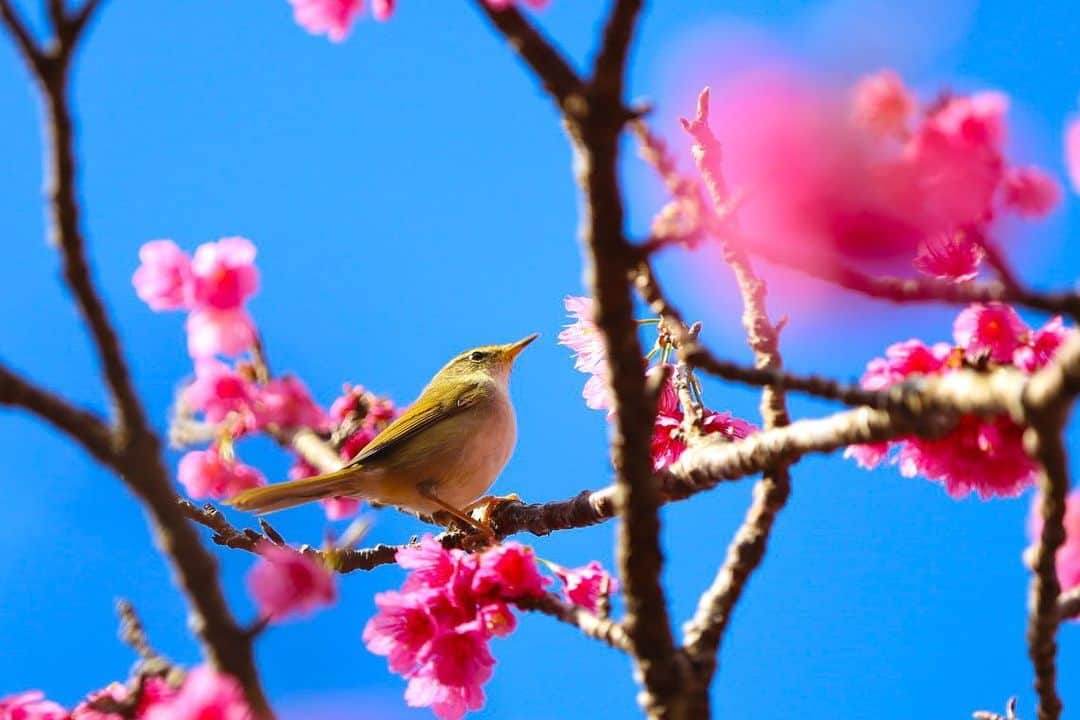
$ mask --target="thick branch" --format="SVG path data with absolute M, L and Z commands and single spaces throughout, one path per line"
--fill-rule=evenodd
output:
M 0 365 L 0 405 L 22 407 L 50 424 L 77 442 L 96 459 L 107 466 L 114 467 L 117 461 L 111 435 L 105 421 L 95 414 L 72 405 L 59 396 L 38 387 L 4 367 Z
M 601 617 L 581 607 L 566 602 L 554 594 L 548 593 L 539 598 L 520 600 L 515 603 L 522 609 L 540 612 L 551 616 L 565 623 L 578 627 L 586 636 L 599 640 L 616 649 L 630 652 L 630 642 L 620 624 L 608 618 Z
M 623 96 L 623 85 L 629 50 L 642 6 L 643 0 L 616 0 L 603 33 L 601 45 L 594 66 L 592 84 L 602 95 L 612 98 L 617 104 Z

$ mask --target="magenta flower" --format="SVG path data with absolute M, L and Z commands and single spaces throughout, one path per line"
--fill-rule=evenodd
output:
M 1062 317 L 1056 315 L 1041 328 L 1032 333 L 1027 344 L 1017 348 L 1014 352 L 1012 361 L 1015 366 L 1030 373 L 1046 365 L 1072 331 L 1064 327 Z
M 722 434 L 727 440 L 732 441 L 745 438 L 758 431 L 757 427 L 750 423 L 734 416 L 729 412 L 718 412 L 706 410 L 703 420 L 703 430 L 705 434 Z
M 176 694 L 150 706 L 142 716 L 143 720 L 251 720 L 253 716 L 245 700 L 241 686 L 233 677 L 219 673 L 208 666 L 200 666 L 188 672 L 183 685 Z
M 1061 198 L 1061 189 L 1055 180 L 1045 172 L 1034 167 L 1012 168 L 1006 172 L 1003 183 L 1003 202 L 1005 206 L 1026 217 L 1036 218 L 1045 216 L 1057 205 Z
M 62 707 L 56 703 L 45 699 L 43 693 L 39 691 L 28 691 L 0 699 L 0 720 L 67 720 L 69 713 Z
M 254 424 L 252 405 L 256 397 L 257 389 L 253 383 L 228 365 L 214 358 L 198 358 L 195 362 L 196 377 L 183 391 L 181 397 L 184 404 L 194 411 L 202 412 L 209 423 L 220 423 L 233 414 L 242 418 L 242 426 L 250 426 Z
M 685 450 L 686 445 L 683 439 L 682 426 L 683 415 L 681 410 L 667 413 L 659 413 L 655 419 L 651 447 L 651 452 L 654 470 L 660 470 L 676 462 Z
M 391 671 L 408 676 L 414 672 L 418 664 L 419 653 L 435 636 L 439 628 L 427 607 L 431 596 L 423 592 L 402 592 L 390 591 L 376 594 L 375 601 L 379 611 L 366 625 L 363 632 L 363 641 L 370 652 L 387 657 Z
M 857 124 L 883 136 L 894 136 L 902 139 L 906 134 L 908 123 L 916 108 L 916 101 L 897 73 L 891 70 L 883 70 L 874 74 L 862 77 L 854 86 L 851 101 L 853 118 Z
M 327 430 L 329 422 L 327 415 L 314 401 L 304 383 L 293 375 L 287 375 L 271 380 L 257 389 L 257 400 L 255 404 L 255 415 L 258 426 L 274 425 L 284 428 L 308 428 L 318 431 Z
M 550 583 L 550 579 L 540 574 L 532 549 L 519 543 L 510 541 L 488 550 L 480 557 L 479 564 L 472 581 L 472 591 L 481 596 L 495 595 L 501 598 L 511 600 L 541 596 L 545 591 L 545 586 Z
M 93 708 L 93 703 L 108 698 L 115 702 L 126 702 L 130 695 L 129 689 L 121 683 L 114 682 L 100 690 L 89 694 L 85 701 L 76 706 L 71 715 L 72 720 L 123 720 L 123 716 L 112 713 L 105 713 Z M 170 699 L 178 693 L 164 678 L 157 676 L 145 677 L 139 702 L 134 713 L 134 717 L 143 718 L 150 707 Z
M 596 561 L 590 561 L 586 566 L 570 569 L 556 565 L 551 568 L 564 584 L 563 593 L 569 601 L 594 613 L 599 612 L 600 599 L 617 591 L 619 587 L 618 581 L 613 577 Z
M 358 499 L 347 497 L 336 497 L 320 501 L 327 519 L 333 521 L 346 519 L 354 516 L 358 513 L 363 501 Z
M 211 357 L 215 355 L 237 356 L 254 346 L 256 337 L 254 324 L 247 312 L 242 309 L 224 310 L 212 310 L 206 309 L 192 312 L 188 317 L 186 324 L 189 354 L 194 358 Z
M 420 675 L 410 678 L 405 694 L 406 703 L 411 707 L 430 707 L 439 720 L 460 720 L 468 710 L 478 710 L 482 708 L 485 700 L 482 688 L 475 685 L 456 687 L 444 685 L 428 675 Z
M 243 237 L 227 237 L 216 242 L 202 244 L 196 249 L 191 265 L 191 270 L 194 280 L 194 302 L 197 307 L 221 310 L 236 310 L 258 289 L 258 273 L 254 264 L 256 249 L 252 242 Z
M 363 0 L 290 0 L 294 10 L 295 21 L 308 32 L 314 34 L 325 34 L 334 42 L 340 42 L 344 40 L 356 18 L 363 8 Z M 393 3 L 382 2 L 377 4 L 379 13 L 384 13 L 387 17 L 392 9 Z
M 955 320 L 953 333 L 956 344 L 965 350 L 967 357 L 972 359 L 985 355 L 995 362 L 1010 363 L 1015 350 L 1027 340 L 1030 330 L 1012 307 L 1001 303 L 989 303 L 987 304 L 974 304 L 962 310 Z
M 257 549 L 261 557 L 248 574 L 248 589 L 258 608 L 261 616 L 273 621 L 278 621 L 293 615 L 309 615 L 317 608 L 332 604 L 336 601 L 336 586 L 334 573 L 320 562 L 291 548 L 263 542 Z
M 156 311 L 189 308 L 194 290 L 190 259 L 172 240 L 155 240 L 145 243 L 139 250 L 140 265 L 134 273 L 132 281 L 138 297 Z
M 1055 558 L 1057 575 L 1061 591 L 1064 592 L 1080 586 L 1080 489 L 1073 489 L 1067 498 L 1064 525 L 1066 535 L 1065 542 L 1058 550 Z M 1033 499 L 1028 520 L 1028 534 L 1033 543 L 1041 535 L 1043 524 L 1039 511 L 1040 498 L 1037 494 Z
M 976 277 L 979 266 L 985 255 L 985 249 L 974 232 L 965 229 L 937 233 L 922 240 L 919 245 L 913 263 L 915 269 L 928 276 L 960 282 L 968 281 Z
M 178 480 L 192 499 L 214 498 L 221 499 L 231 497 L 243 490 L 267 484 L 265 477 L 256 469 L 236 461 L 223 459 L 214 447 L 204 451 L 189 451 L 180 460 L 177 474 Z
M 452 554 L 438 541 L 430 535 L 424 535 L 418 544 L 405 546 L 398 550 L 395 556 L 396 561 L 399 566 L 411 572 L 404 586 L 406 590 L 436 588 L 443 586 L 449 582 L 454 570 Z

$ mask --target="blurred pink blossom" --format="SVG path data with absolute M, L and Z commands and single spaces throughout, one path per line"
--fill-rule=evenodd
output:
M 1065 163 L 1068 175 L 1074 192 L 1080 193 L 1080 117 L 1075 117 L 1067 123 L 1064 138 L 1064 147 Z
M 987 304 L 974 304 L 962 310 L 955 320 L 953 334 L 957 346 L 962 347 L 969 358 L 974 359 L 985 354 L 994 362 L 1011 363 L 1015 351 L 1028 340 L 1031 331 L 1012 307 L 1002 303 L 989 303 Z
M 271 424 L 284 428 L 307 428 L 317 431 L 327 430 L 329 422 L 327 414 L 316 404 L 304 383 L 293 375 L 285 375 L 271 380 L 258 388 L 255 409 L 256 421 L 260 427 Z
M 0 720 L 67 720 L 69 713 L 63 707 L 52 701 L 44 699 L 44 694 L 39 691 L 27 691 L 22 693 L 6 697 L 0 699 Z
M 254 263 L 257 249 L 250 240 L 240 237 L 227 237 L 215 242 L 201 244 L 196 250 L 190 267 L 194 280 L 194 302 L 197 307 L 221 310 L 232 310 L 238 308 L 258 289 L 258 273 Z
M 222 310 L 203 309 L 192 312 L 188 317 L 186 324 L 189 354 L 194 358 L 211 357 L 218 354 L 228 356 L 237 356 L 253 347 L 256 339 L 254 323 L 244 309 Z
M 585 373 L 596 374 L 606 366 L 606 350 L 601 336 L 593 320 L 594 304 L 592 298 L 580 296 L 567 296 L 564 301 L 565 309 L 575 321 L 565 327 L 558 335 L 559 343 L 571 349 L 575 354 L 575 369 Z
M 555 565 L 552 568 L 556 575 L 564 583 L 564 594 L 569 601 L 594 613 L 599 612 L 599 606 L 601 598 L 617 591 L 619 587 L 618 581 L 605 570 L 598 561 L 590 561 L 586 566 L 571 569 Z
M 1054 316 L 1043 327 L 1032 333 L 1027 344 L 1017 348 L 1014 352 L 1012 363 L 1017 367 L 1029 373 L 1033 372 L 1046 365 L 1053 356 L 1072 330 L 1065 328 L 1062 317 Z
M 396 6 L 396 0 L 372 0 L 372 12 L 373 16 L 376 20 L 383 21 L 390 19 Z
M 146 720 L 252 720 L 253 715 L 247 704 L 240 684 L 230 676 L 222 674 L 207 666 L 200 666 L 188 672 L 181 688 L 176 694 L 150 706 L 142 717 Z
M 217 449 L 212 447 L 206 450 L 189 451 L 181 459 L 178 466 L 177 479 L 192 499 L 214 498 L 219 499 L 228 498 L 244 490 L 265 485 L 266 479 L 258 470 L 234 460 L 227 460 L 221 457 Z
M 1064 525 L 1066 535 L 1064 543 L 1058 550 L 1055 558 L 1057 575 L 1061 591 L 1064 592 L 1080 586 L 1080 489 L 1073 489 L 1067 497 Z M 1040 497 L 1037 493 L 1033 498 L 1028 520 L 1028 534 L 1033 544 L 1041 534 L 1044 522 L 1039 514 Z
M 979 266 L 986 254 L 979 233 L 969 228 L 958 230 L 940 232 L 925 238 L 920 241 L 913 264 L 918 271 L 929 276 L 961 282 L 973 279 L 977 276 Z
M 248 574 L 247 580 L 249 591 L 259 609 L 261 616 L 273 621 L 279 621 L 291 615 L 308 615 L 321 606 L 333 604 L 336 599 L 336 585 L 334 573 L 317 560 L 291 548 L 263 542 L 257 549 L 261 557 Z
M 1061 190 L 1057 182 L 1041 169 L 1034 167 L 1023 168 L 1010 168 L 1005 175 L 1003 185 L 1003 202 L 1005 206 L 1026 217 L 1037 218 L 1047 215 L 1061 200 Z
M 190 259 L 172 240 L 154 240 L 146 243 L 139 250 L 140 265 L 134 273 L 132 281 L 138 297 L 156 311 L 182 309 L 190 306 L 193 292 L 193 282 Z
M 194 411 L 202 412 L 209 423 L 220 423 L 233 413 L 243 418 L 242 426 L 250 426 L 254 421 L 252 407 L 257 391 L 255 385 L 247 378 L 225 363 L 213 358 L 197 358 L 195 362 L 196 377 L 183 391 L 181 397 L 184 404 Z
M 333 42 L 340 42 L 345 39 L 353 22 L 364 6 L 362 0 L 289 0 L 293 6 L 295 19 L 298 24 L 312 34 L 326 34 Z
M 852 112 L 856 123 L 878 134 L 903 138 L 906 134 L 909 121 L 916 108 L 916 101 L 897 73 L 892 70 L 884 70 L 862 77 L 855 85 L 852 92 Z

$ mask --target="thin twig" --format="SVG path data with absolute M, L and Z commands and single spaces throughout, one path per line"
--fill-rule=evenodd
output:
M 539 598 L 530 598 L 516 601 L 516 605 L 522 609 L 540 612 L 551 616 L 563 622 L 577 627 L 587 636 L 601 641 L 613 648 L 629 652 L 631 648 L 630 642 L 620 624 L 610 619 L 601 617 L 581 607 L 564 601 L 553 593 L 547 593 Z

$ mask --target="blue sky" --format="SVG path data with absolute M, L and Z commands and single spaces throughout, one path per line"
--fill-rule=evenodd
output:
M 582 377 L 554 338 L 564 320 L 561 299 L 582 289 L 571 156 L 554 110 L 470 4 L 404 0 L 392 23 L 361 22 L 342 46 L 308 35 L 293 24 L 287 2 L 113 1 L 86 43 L 76 74 L 83 198 L 95 272 L 125 341 L 137 383 L 161 429 L 175 389 L 190 370 L 179 315 L 154 315 L 135 298 L 129 282 L 141 243 L 166 236 L 186 247 L 237 233 L 257 242 L 263 286 L 251 305 L 275 367 L 297 373 L 326 404 L 348 380 L 407 403 L 447 357 L 465 347 L 543 333 L 520 361 L 513 380 L 520 434 L 517 452 L 495 489 L 535 501 L 563 498 L 610 482 L 604 419 L 579 399 Z M 714 691 L 716 715 L 772 720 L 812 712 L 832 717 L 961 717 L 1019 694 L 1024 717 L 1034 712 L 1024 641 L 1026 574 L 1020 562 L 1028 500 L 952 501 L 939 486 L 885 469 L 866 474 L 835 457 L 807 459 L 794 470 L 794 495 L 726 638 Z M 1013 155 L 1063 176 L 1059 137 L 1080 91 L 1072 11 L 1067 3 L 957 3 L 745 2 L 737 6 L 689 0 L 650 4 L 632 60 L 630 91 L 657 104 L 653 124 L 689 162 L 675 118 L 690 113 L 695 91 L 724 77 L 722 49 L 747 36 L 844 76 L 893 65 L 927 96 L 940 88 L 1002 88 L 1013 98 Z M 181 602 L 149 541 L 141 512 L 120 484 L 61 438 L 17 413 L 0 413 L 0 694 L 37 686 L 64 703 L 127 673 L 132 653 L 115 639 L 114 598 L 132 599 L 159 649 L 185 663 L 198 661 Z M 38 109 L 23 69 L 7 42 L 0 45 L 0 156 L 0 216 L 7 254 L 0 268 L 0 347 L 3 360 L 82 403 L 105 408 L 91 349 L 60 283 L 56 256 L 43 240 Z M 402 705 L 403 683 L 359 642 L 375 593 L 400 584 L 400 572 L 385 568 L 342 578 L 340 604 L 308 621 L 276 626 L 257 648 L 269 692 L 287 718 L 425 718 Z M 546 617 L 525 617 L 513 637 L 493 642 L 498 664 L 481 717 L 527 719 L 634 716 L 634 690 L 628 660 Z M 954 309 L 900 308 L 835 294 L 827 312 L 808 313 L 780 276 L 774 282 L 773 312 L 791 317 L 783 348 L 789 367 L 852 379 L 888 343 L 914 337 L 948 340 Z M 749 479 L 664 509 L 665 583 L 676 623 L 688 617 L 719 563 L 749 500 Z M 724 357 L 748 358 L 728 272 L 707 252 L 663 258 L 662 274 L 688 316 L 705 321 L 704 339 Z M 1080 227 L 1074 197 L 1059 211 L 1009 244 L 1025 277 L 1041 287 L 1070 285 L 1080 256 L 1065 240 Z M 538 19 L 578 62 L 588 57 L 606 1 L 556 0 Z M 595 558 L 611 566 L 612 523 L 534 540 L 539 555 L 570 566 Z M 624 167 L 632 230 L 642 231 L 663 198 L 656 182 L 630 153 Z M 303 509 L 281 515 L 275 524 L 291 540 L 318 542 L 325 526 L 319 510 Z M 756 392 L 710 382 L 707 403 L 756 420 Z M 253 612 L 242 587 L 250 556 L 221 552 L 227 590 L 242 617 Z M 1066 704 L 1077 701 L 1068 680 L 1080 664 L 1080 630 L 1061 631 L 1061 688 Z M 424 529 L 414 519 L 382 511 L 370 540 L 397 543 Z M 289 460 L 269 443 L 252 440 L 239 450 L 270 477 L 283 477 Z M 797 399 L 796 416 L 825 412 L 827 405 Z

